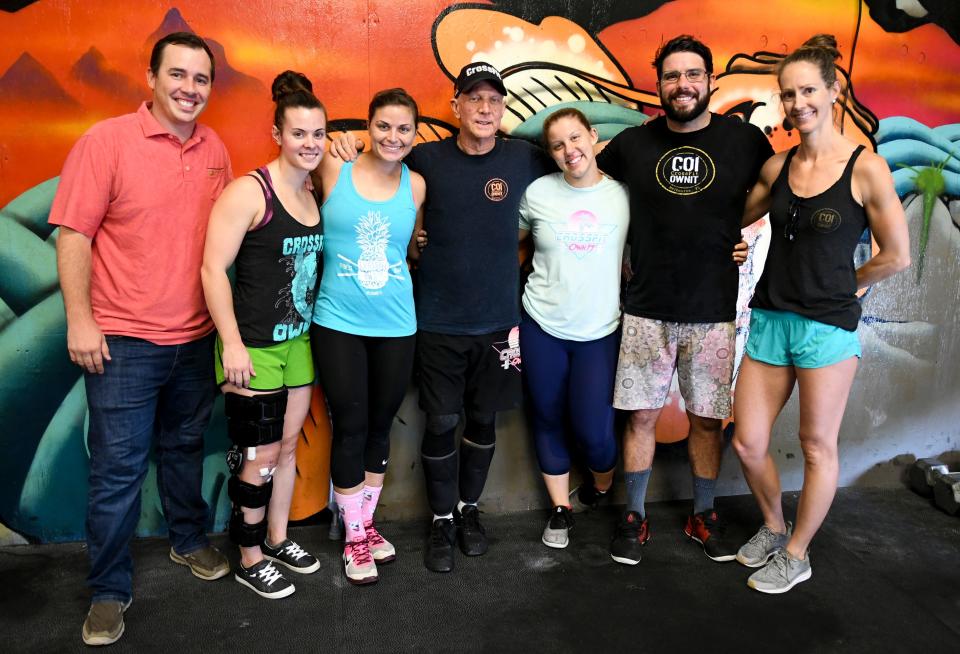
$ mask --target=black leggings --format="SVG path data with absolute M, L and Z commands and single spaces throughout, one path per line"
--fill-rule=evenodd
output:
M 389 435 L 393 419 L 402 402 L 411 378 L 416 336 L 396 337 L 370 337 L 353 335 L 314 325 L 311 329 L 311 346 L 318 376 L 331 413 L 332 428 L 331 476 L 334 485 L 340 488 L 352 488 L 364 482 L 365 471 L 378 474 L 385 472 L 389 453 Z

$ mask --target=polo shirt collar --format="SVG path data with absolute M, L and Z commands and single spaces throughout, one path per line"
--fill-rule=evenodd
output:
M 153 102 L 143 101 L 137 112 L 137 119 L 145 137 L 149 138 L 154 136 L 163 135 L 175 136 L 160 124 L 150 111 Z M 183 145 L 184 149 L 203 140 L 203 126 L 196 122 L 194 131 L 190 138 Z

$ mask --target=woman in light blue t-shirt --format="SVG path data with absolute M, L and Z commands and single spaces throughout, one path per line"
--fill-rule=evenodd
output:
M 332 420 L 331 476 L 346 535 L 343 559 L 348 582 L 362 584 L 378 581 L 377 565 L 394 560 L 396 550 L 379 534 L 373 518 L 389 457 L 389 431 L 412 374 L 416 326 L 412 285 L 407 264 L 408 247 L 426 191 L 424 179 L 401 162 L 413 147 L 418 119 L 418 105 L 402 88 L 378 92 L 371 101 L 368 116 L 371 147 L 352 162 L 331 156 L 323 159 L 319 175 L 323 191 L 324 267 L 311 328 L 311 345 L 318 375 L 325 392 Z
M 610 489 L 617 456 L 612 398 L 619 346 L 621 264 L 629 219 L 627 188 L 598 171 L 593 150 L 599 135 L 580 111 L 567 107 L 551 114 L 543 123 L 545 147 L 562 171 L 542 177 L 528 187 L 520 206 L 520 240 L 532 234 L 534 246 L 533 270 L 525 286 L 520 334 L 523 369 L 537 457 L 552 504 L 549 521 L 543 532 L 542 542 L 552 548 L 567 547 L 570 529 L 573 523 L 569 494 L 570 457 L 566 444 L 567 423 L 593 475 L 579 494 L 585 504 L 593 504 Z

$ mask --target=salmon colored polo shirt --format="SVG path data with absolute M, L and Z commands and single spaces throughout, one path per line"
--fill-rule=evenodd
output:
M 48 223 L 68 227 L 92 238 L 91 300 L 94 317 L 103 333 L 141 338 L 159 345 L 181 344 L 203 337 L 214 329 L 203 295 L 200 274 L 207 223 L 214 202 L 233 175 L 226 147 L 213 130 L 199 123 L 186 144 L 165 130 L 150 112 L 150 103 L 143 103 L 137 112 L 109 119 L 94 125 L 73 147 L 64 165 Z

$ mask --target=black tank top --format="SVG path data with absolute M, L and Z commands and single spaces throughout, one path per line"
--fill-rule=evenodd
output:
M 263 189 L 266 205 L 264 217 L 256 227 L 245 235 L 235 260 L 234 309 L 242 341 L 249 347 L 266 347 L 294 338 L 308 330 L 311 323 L 321 260 L 318 254 L 322 249 L 323 232 L 322 221 L 314 226 L 304 226 L 290 215 L 276 196 L 266 166 L 248 174 L 258 181 Z
M 865 209 L 852 197 L 851 184 L 854 163 L 865 147 L 861 144 L 852 154 L 837 182 L 821 193 L 807 198 L 797 197 L 789 186 L 790 163 L 797 150 L 797 145 L 789 151 L 781 171 L 771 189 L 771 242 L 763 272 L 750 305 L 754 308 L 790 311 L 814 320 L 851 331 L 855 331 L 862 311 L 856 293 L 857 288 L 854 261 L 854 251 L 868 223 Z

